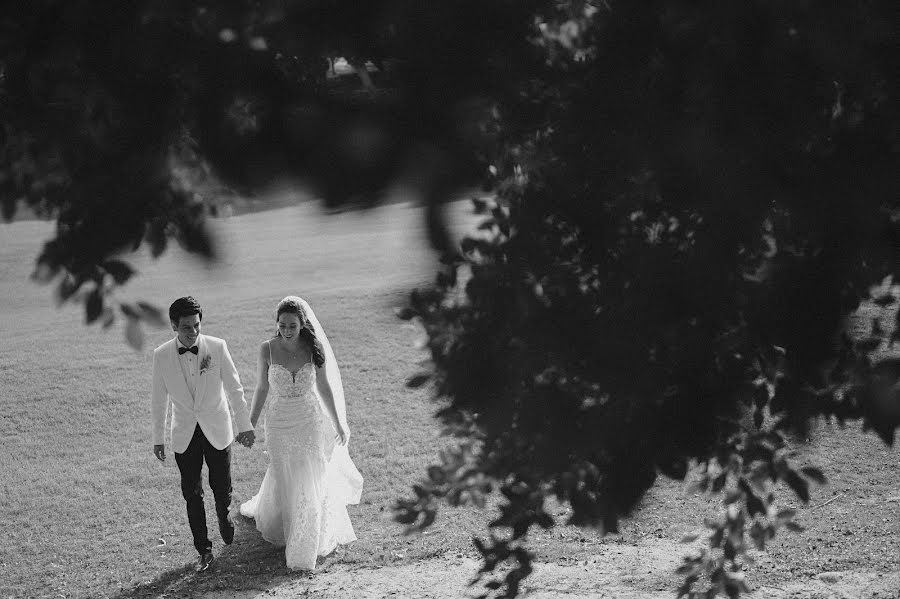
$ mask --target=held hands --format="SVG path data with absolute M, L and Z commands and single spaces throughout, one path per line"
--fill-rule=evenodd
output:
M 255 443 L 255 433 L 253 429 L 239 433 L 236 437 L 236 441 L 249 448 Z M 166 459 L 165 449 L 163 444 L 153 445 L 153 454 L 158 460 L 164 462 Z
M 252 447 L 255 441 L 255 430 L 250 430 L 238 433 L 235 440 L 239 443 L 249 448 Z
M 336 438 L 337 443 L 341 446 L 345 446 L 349 443 L 350 435 L 349 431 L 344 428 L 339 424 L 335 427 L 337 431 Z

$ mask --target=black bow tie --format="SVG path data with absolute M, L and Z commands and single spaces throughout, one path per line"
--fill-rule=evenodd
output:
M 181 355 L 187 352 L 190 352 L 196 355 L 198 355 L 198 347 L 199 346 L 195 345 L 189 348 L 181 347 L 179 347 L 178 350 L 179 355 Z

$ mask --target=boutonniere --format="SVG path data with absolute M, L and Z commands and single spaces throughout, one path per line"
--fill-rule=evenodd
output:
M 206 354 L 201 361 L 200 366 L 200 373 L 201 375 L 208 370 L 211 364 L 211 356 L 208 354 Z

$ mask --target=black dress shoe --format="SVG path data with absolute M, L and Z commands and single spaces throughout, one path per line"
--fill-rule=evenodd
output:
M 219 520 L 219 529 L 223 540 L 226 545 L 230 545 L 233 541 L 235 531 L 235 527 L 230 514 L 225 520 Z
M 202 554 L 201 554 L 195 566 L 195 571 L 199 573 L 199 572 L 203 572 L 209 569 L 214 559 L 212 552 L 208 551 Z

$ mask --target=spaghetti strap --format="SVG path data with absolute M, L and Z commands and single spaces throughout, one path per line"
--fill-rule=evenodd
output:
M 273 362 L 271 346 L 271 340 L 267 340 L 267 345 L 269 352 L 269 365 L 271 366 Z

